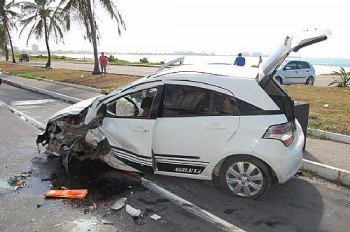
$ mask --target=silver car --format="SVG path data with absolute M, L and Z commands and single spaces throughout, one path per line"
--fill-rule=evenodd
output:
M 315 70 L 313 66 L 309 63 L 305 61 L 295 60 L 288 60 L 290 61 L 285 61 L 276 72 L 274 75 L 274 77 L 279 83 L 284 84 L 304 84 L 312 86 L 314 85 L 316 75 L 315 74 Z

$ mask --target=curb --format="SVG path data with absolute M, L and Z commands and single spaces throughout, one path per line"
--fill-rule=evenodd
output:
M 51 83 L 59 84 L 65 86 L 76 88 L 84 90 L 87 90 L 99 93 L 101 93 L 101 90 L 96 88 L 85 86 L 75 84 L 64 82 L 60 82 L 52 80 L 45 79 L 41 78 L 38 78 L 39 81 L 43 81 Z
M 303 170 L 307 170 L 312 172 L 328 180 L 334 181 L 340 183 L 344 184 L 342 185 L 350 186 L 350 171 L 348 171 L 330 166 L 307 160 L 303 159 L 302 168 Z
M 308 134 L 331 140 L 332 140 L 345 143 L 350 144 L 350 136 L 344 135 L 342 134 L 329 132 L 321 130 L 316 129 L 312 129 L 308 128 L 307 130 Z
M 350 171 L 348 171 L 319 163 L 303 159 L 301 169 L 313 172 L 319 176 L 332 181 L 336 181 L 350 187 Z M 12 85 L 32 91 L 48 95 L 56 98 L 75 103 L 81 101 L 81 99 L 76 98 L 38 88 L 7 80 L 4 82 Z M 329 138 L 336 141 L 340 141 L 334 139 L 343 139 L 340 142 L 350 143 L 346 141 L 350 140 L 350 136 L 327 132 L 320 130 L 308 129 L 308 133 L 310 130 L 310 134 L 315 133 L 319 133 L 326 137 L 324 138 Z M 17 110 L 9 106 L 4 103 L 0 102 L 0 105 L 3 105 L 11 111 L 17 114 L 22 116 L 23 115 L 26 120 L 37 127 L 41 129 L 43 125 L 35 120 L 23 114 L 21 115 Z
M 81 101 L 81 99 L 73 97 L 50 91 L 43 89 L 38 88 L 23 84 L 18 82 L 12 81 L 6 79 L 2 79 L 3 82 L 8 84 L 14 86 L 24 89 L 43 94 L 62 100 L 72 103 L 76 103 L 80 101 Z

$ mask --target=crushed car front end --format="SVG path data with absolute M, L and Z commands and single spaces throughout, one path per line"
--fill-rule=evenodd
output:
M 101 126 L 103 121 L 103 109 L 99 110 L 95 118 L 85 125 L 85 119 L 91 104 L 95 98 L 93 98 L 78 103 L 66 108 L 61 111 L 57 112 L 54 116 L 50 118 L 43 133 L 38 135 L 36 142 L 39 145 L 47 146 L 47 150 L 52 153 L 61 157 L 66 168 L 68 171 L 68 164 L 70 159 L 74 157 L 82 161 L 86 159 L 95 159 L 102 155 L 107 154 L 109 150 L 108 143 L 106 139 L 98 133 L 97 128 Z

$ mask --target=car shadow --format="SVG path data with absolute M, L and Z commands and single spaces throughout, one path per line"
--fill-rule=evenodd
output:
M 324 211 L 324 206 L 321 194 L 314 186 L 307 181 L 300 178 L 293 178 L 285 184 L 281 185 L 273 185 L 269 193 L 264 197 L 257 200 L 253 200 L 235 197 L 225 193 L 209 181 L 194 180 L 182 178 L 170 177 L 151 175 L 147 175 L 146 178 L 155 181 L 166 189 L 219 217 L 247 231 L 319 231 L 320 225 Z
M 145 190 L 141 184 L 140 176 L 130 173 L 119 171 L 112 168 L 101 161 L 97 160 L 87 160 L 83 162 L 75 161 L 71 162 L 69 167 L 70 171 L 68 173 L 58 156 L 51 155 L 42 155 L 33 159 L 31 170 L 32 176 L 37 178 L 30 178 L 30 185 L 35 185 L 35 188 L 27 188 L 35 194 L 44 194 L 47 190 L 64 189 L 87 189 L 88 193 L 85 199 L 81 201 L 81 206 L 84 207 L 93 203 L 99 204 L 123 196 L 128 195 L 132 192 L 143 191 Z

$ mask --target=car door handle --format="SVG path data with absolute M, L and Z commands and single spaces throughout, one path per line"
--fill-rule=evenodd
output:
M 133 128 L 133 132 L 140 132 L 145 133 L 149 132 L 149 129 L 148 129 L 141 127 L 135 127 L 137 128 Z
M 208 129 L 226 129 L 226 125 L 221 123 L 210 123 L 212 124 L 207 124 L 206 127 Z

